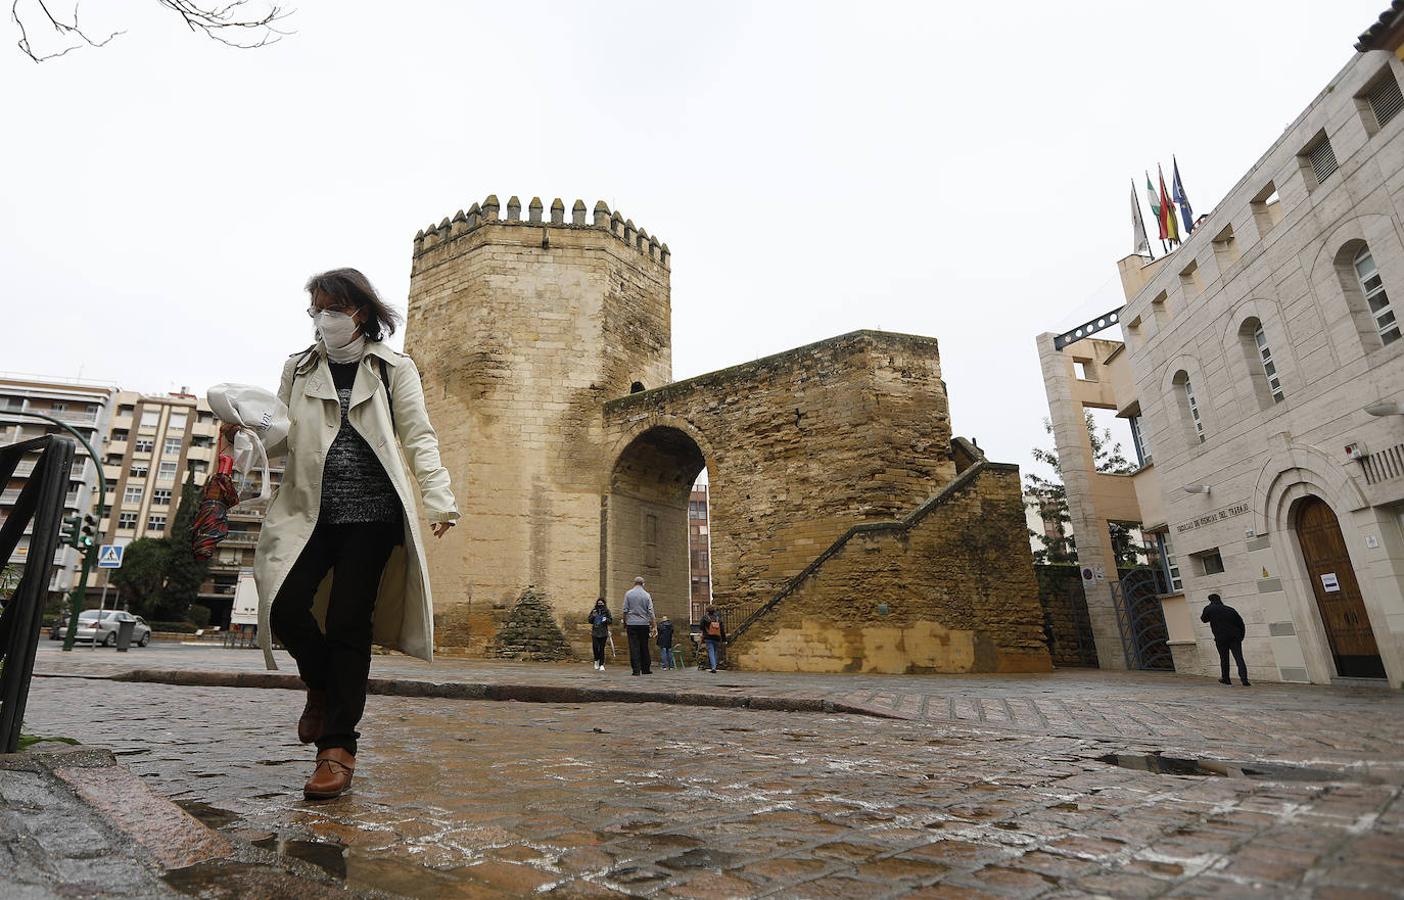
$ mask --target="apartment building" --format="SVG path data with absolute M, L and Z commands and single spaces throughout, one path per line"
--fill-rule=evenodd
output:
M 50 434 L 70 434 L 66 429 L 27 413 L 37 413 L 57 419 L 74 428 L 101 454 L 101 437 L 106 435 L 116 392 L 116 386 L 97 382 L 22 375 L 0 375 L 0 443 L 12 443 Z M 64 512 L 86 514 L 94 511 L 97 491 L 97 468 L 84 447 L 79 443 L 71 472 Z M 50 593 L 58 595 L 72 588 L 81 563 L 81 554 L 64 545 L 51 562 Z M 0 522 L 7 518 L 35 465 L 35 459 L 20 463 L 0 495 Z M 31 525 L 16 548 L 17 561 L 27 561 Z
M 708 512 L 708 484 L 694 484 L 689 498 L 688 513 L 688 526 L 690 582 L 690 596 L 689 609 L 691 622 L 699 621 L 711 599 L 710 556 L 710 542 Z
M 1209 593 L 1219 593 L 1247 622 L 1245 653 L 1254 680 L 1404 684 L 1404 347 L 1399 320 L 1404 289 L 1404 95 L 1404 15 L 1398 2 L 1356 45 L 1358 51 L 1176 251 L 1155 261 L 1132 255 L 1118 262 L 1127 304 L 1068 334 L 1039 336 L 1040 355 L 1101 664 L 1137 664 L 1141 651 L 1159 639 L 1179 672 L 1217 676 L 1219 661 L 1211 633 L 1198 617 Z M 1160 631 L 1139 617 L 1132 592 L 1115 578 L 1107 526 L 1113 522 L 1140 522 L 1158 548 L 1154 597 Z M 1105 476 L 1091 469 L 1082 418 L 1084 408 L 1113 409 L 1130 423 L 1141 468 L 1130 476 Z M 1121 325 L 1124 342 L 1090 337 L 1112 324 Z
M 143 537 L 167 538 L 189 472 L 194 474 L 197 487 L 202 485 L 213 464 L 218 424 L 204 399 L 183 391 L 169 394 L 147 394 L 123 390 L 115 393 L 111 418 L 102 452 L 104 472 L 107 481 L 106 514 L 99 527 L 104 543 L 126 544 Z M 89 596 L 100 595 L 108 582 L 105 570 L 89 580 Z M 218 591 L 211 585 L 211 600 Z M 232 589 L 227 596 L 232 603 Z

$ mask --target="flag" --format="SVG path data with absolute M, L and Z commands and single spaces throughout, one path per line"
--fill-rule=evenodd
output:
M 1158 221 L 1159 231 L 1159 239 L 1163 241 L 1167 238 L 1165 223 L 1159 199 L 1154 186 L 1147 172 L 1146 175 L 1146 188 L 1148 201 L 1154 217 Z
M 1184 226 L 1184 233 L 1189 234 L 1193 229 L 1194 225 L 1192 208 L 1183 187 L 1177 163 L 1172 154 L 1172 196 L 1175 202 L 1179 207 Z
M 1131 202 L 1133 214 L 1133 235 L 1135 243 L 1133 253 L 1149 255 L 1153 259 L 1153 254 L 1151 250 L 1138 199 L 1135 193 L 1134 179 L 1131 188 Z
M 1179 243 L 1180 239 L 1180 234 L 1173 207 L 1163 177 L 1163 170 L 1158 166 L 1159 190 L 1159 216 L 1162 222 L 1162 232 L 1167 240 Z

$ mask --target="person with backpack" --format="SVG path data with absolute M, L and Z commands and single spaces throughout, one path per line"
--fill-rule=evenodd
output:
M 675 661 L 673 649 L 673 624 L 665 614 L 660 619 L 656 627 L 656 642 L 659 649 L 661 667 L 666 670 L 678 668 Z
M 702 638 L 706 647 L 711 673 L 716 673 L 720 646 L 726 641 L 724 624 L 719 613 L 714 605 L 709 604 L 700 622 Z
M 1246 633 L 1246 627 L 1239 613 L 1233 608 L 1223 603 L 1219 594 L 1211 593 L 1208 597 L 1208 603 L 1201 615 L 1201 621 L 1210 624 L 1220 659 L 1221 667 L 1220 684 L 1231 684 L 1229 658 L 1231 653 L 1236 662 L 1241 686 L 1250 686 L 1247 668 L 1242 651 L 1242 643 Z
M 592 648 L 595 670 L 604 671 L 604 652 L 610 637 L 609 627 L 613 620 L 604 597 L 599 597 L 587 619 L 592 629 Z
M 265 449 L 271 455 L 287 455 L 284 478 L 266 513 L 257 546 L 254 572 L 260 602 L 258 636 L 268 669 L 276 668 L 271 649 L 274 633 L 294 659 L 308 694 L 296 728 L 299 741 L 317 745 L 316 764 L 303 790 L 306 799 L 331 799 L 348 790 L 355 767 L 359 724 L 366 700 L 372 641 L 431 662 L 433 607 L 416 498 L 416 487 L 432 534 L 441 539 L 460 517 L 447 470 L 441 463 L 436 433 L 429 420 L 415 361 L 383 344 L 402 317 L 385 304 L 364 274 L 348 267 L 314 275 L 306 284 L 317 341 L 285 362 L 277 397 L 288 408 L 289 433 Z M 237 426 L 225 424 L 222 436 L 231 441 Z

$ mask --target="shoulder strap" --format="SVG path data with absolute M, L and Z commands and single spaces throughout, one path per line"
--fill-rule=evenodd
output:
M 377 357 L 381 379 L 385 387 L 388 408 L 392 425 L 392 430 L 396 428 L 392 392 L 385 359 Z

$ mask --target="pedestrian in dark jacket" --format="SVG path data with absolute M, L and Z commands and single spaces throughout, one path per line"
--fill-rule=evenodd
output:
M 602 597 L 597 599 L 596 603 L 587 619 L 592 628 L 592 647 L 594 659 L 594 668 L 598 671 L 604 671 L 604 651 L 610 636 L 609 627 L 613 620 L 608 610 L 606 600 Z
M 716 673 L 720 646 L 725 642 L 725 626 L 715 606 L 709 605 L 700 622 L 702 637 L 706 647 L 711 672 Z
M 1201 621 L 1210 625 L 1221 662 L 1221 683 L 1230 685 L 1230 653 L 1236 662 L 1240 681 L 1243 686 L 1249 686 L 1247 668 L 1242 651 L 1242 642 L 1246 633 L 1245 625 L 1239 613 L 1233 608 L 1225 604 L 1217 593 L 1208 595 L 1208 603 L 1201 615 Z
M 673 624 L 666 615 L 661 617 L 656 628 L 657 632 L 656 641 L 659 650 L 662 669 L 677 669 L 673 652 Z

